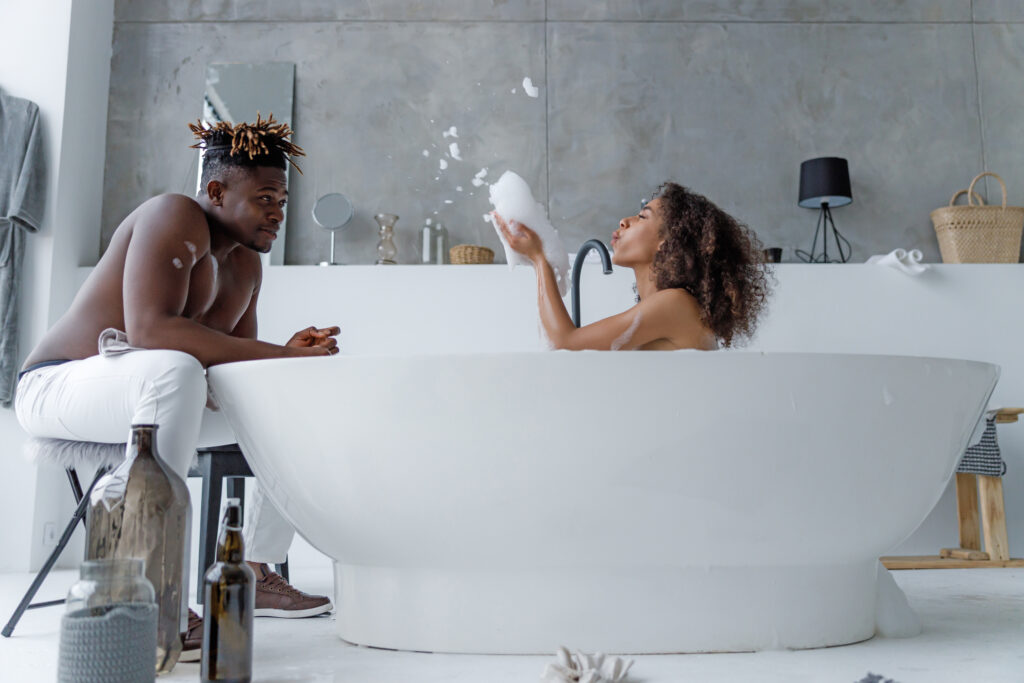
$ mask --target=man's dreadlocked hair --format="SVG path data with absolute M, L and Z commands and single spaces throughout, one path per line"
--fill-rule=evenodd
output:
M 211 126 L 200 120 L 195 123 L 188 123 L 189 127 L 198 141 L 190 147 L 203 149 L 203 170 L 201 182 L 204 188 L 211 180 L 221 178 L 229 168 L 251 169 L 262 165 L 286 170 L 288 162 L 301 174 L 301 170 L 294 161 L 294 157 L 305 155 L 304 151 L 288 139 L 293 133 L 288 124 L 276 122 L 272 114 L 264 121 L 258 112 L 256 123 L 240 123 L 236 125 L 221 121 Z

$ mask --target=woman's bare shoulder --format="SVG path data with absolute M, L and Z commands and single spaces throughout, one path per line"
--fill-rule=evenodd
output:
M 696 298 L 684 289 L 676 288 L 667 288 L 658 290 L 644 299 L 641 304 L 645 303 L 652 308 L 686 309 L 688 311 L 699 313 L 700 307 Z

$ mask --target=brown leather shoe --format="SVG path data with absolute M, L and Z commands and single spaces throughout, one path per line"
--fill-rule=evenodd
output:
M 257 581 L 255 588 L 255 603 L 254 616 L 293 618 L 310 617 L 328 612 L 334 608 L 329 598 L 322 596 L 314 596 L 301 592 L 289 584 L 277 573 L 269 572 Z
M 203 619 L 195 612 L 189 608 L 188 624 L 186 633 L 182 634 L 183 648 L 178 660 L 180 662 L 199 662 L 201 659 L 201 651 L 203 635 Z

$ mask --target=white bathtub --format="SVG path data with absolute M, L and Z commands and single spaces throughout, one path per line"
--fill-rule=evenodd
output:
M 876 560 L 921 523 L 944 489 L 998 378 L 998 367 L 979 362 L 911 357 L 723 352 L 560 352 L 386 357 L 357 356 L 239 363 L 211 368 L 210 383 L 261 484 L 303 536 L 335 561 L 338 634 L 352 643 L 409 650 L 488 653 L 550 653 L 561 644 L 587 651 L 630 653 L 723 651 L 821 647 L 865 640 L 875 632 Z

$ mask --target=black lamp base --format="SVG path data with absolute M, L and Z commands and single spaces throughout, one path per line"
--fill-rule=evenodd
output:
M 830 209 L 827 203 L 822 203 L 817 222 L 812 247 L 810 252 L 799 249 L 795 250 L 796 256 L 806 263 L 846 263 L 850 258 L 852 251 L 849 241 L 839 233 L 833 221 Z M 839 258 L 830 258 L 828 247 L 829 235 L 830 230 Z M 821 234 L 821 253 L 818 252 L 818 244 L 819 234 Z

